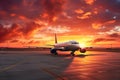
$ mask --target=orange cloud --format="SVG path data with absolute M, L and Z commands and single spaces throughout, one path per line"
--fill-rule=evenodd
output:
M 20 19 L 25 20 L 28 19 L 24 16 L 20 15 L 19 18 Z
M 92 5 L 95 1 L 96 0 L 85 0 L 86 4 Z
M 14 39 L 16 40 L 12 40 L 9 42 L 14 43 L 16 43 L 20 41 L 18 40 Z
M 116 20 L 112 20 L 102 23 L 92 23 L 92 27 L 95 29 L 100 29 L 103 25 L 107 25 L 112 24 L 116 22 Z
M 4 41 L 15 39 L 15 38 L 20 39 L 29 39 L 33 38 L 36 33 L 40 30 L 42 25 L 40 25 L 34 22 L 30 22 L 25 24 L 23 25 L 25 26 L 21 26 L 21 25 L 16 23 L 12 24 L 8 29 L 8 27 L 4 27 L 4 26 L 0 24 L 0 38 L 1 38 L 0 42 L 6 42 Z
M 77 16 L 78 19 L 87 19 L 93 14 L 91 12 L 87 12 L 81 16 Z
M 100 44 L 98 43 L 102 44 L 106 44 L 111 43 L 115 41 L 116 41 L 116 39 L 110 38 L 97 38 L 93 40 L 92 43 L 95 44 Z
M 44 21 L 42 21 L 38 18 L 34 20 L 35 23 L 39 25 L 47 26 L 48 24 L 48 22 Z
M 17 15 L 15 13 L 11 13 L 10 16 L 13 17 Z
M 98 11 L 95 11 L 92 13 L 97 14 L 98 14 Z
M 62 15 L 67 18 L 69 19 L 73 18 L 66 13 L 67 12 L 62 12 Z
M 52 19 L 52 21 L 56 21 L 57 19 L 57 17 L 55 15 Z
M 71 31 L 69 27 L 65 26 L 57 25 L 59 26 L 49 26 L 46 30 L 47 32 L 52 33 L 63 33 L 70 32 Z
M 14 24 L 9 28 L 4 28 L 4 26 L 2 25 L 0 25 L 0 33 L 1 41 L 0 42 L 3 42 L 10 39 L 17 37 L 21 37 L 22 35 L 21 31 L 20 33 L 21 27 L 19 24 Z
M 47 13 L 43 13 L 42 18 L 47 18 L 49 15 Z
M 116 22 L 116 20 L 111 20 L 104 23 L 105 24 L 112 24 Z
M 94 29 L 100 29 L 103 24 L 99 23 L 93 23 L 92 26 Z
M 94 14 L 98 14 L 99 10 L 96 8 L 94 8 L 93 11 Z
M 76 11 L 75 9 L 75 13 L 80 14 L 84 13 L 85 12 L 81 9 L 77 9 Z
M 33 37 L 36 32 L 40 29 L 42 25 L 37 24 L 34 22 L 29 22 L 31 23 L 27 23 L 25 27 L 24 27 L 22 31 L 23 35 L 27 38 L 29 38 Z
M 63 5 L 65 2 L 65 0 L 46 0 L 42 2 L 44 3 L 43 4 L 45 8 L 44 10 L 46 14 L 47 12 L 47 17 L 48 15 L 47 19 L 51 22 L 56 20 L 57 19 L 56 16 L 61 13 L 62 13 L 63 9 Z M 46 15 L 45 16 L 46 18 Z
M 32 40 L 27 43 L 29 44 L 40 44 L 41 42 L 40 41 Z

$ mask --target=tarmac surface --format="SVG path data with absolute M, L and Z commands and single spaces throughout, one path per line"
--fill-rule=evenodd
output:
M 0 80 L 120 80 L 120 53 L 116 52 L 99 52 L 89 51 L 84 54 L 85 55 L 81 54 L 81 55 L 77 53 L 76 54 L 73 58 L 73 56 L 70 56 L 69 52 L 59 52 L 59 55 L 57 56 L 52 55 L 48 52 L 50 51 L 0 51 Z

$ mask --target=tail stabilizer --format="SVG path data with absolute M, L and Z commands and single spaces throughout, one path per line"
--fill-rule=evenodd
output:
M 58 43 L 57 38 L 56 32 L 55 34 L 55 43 Z

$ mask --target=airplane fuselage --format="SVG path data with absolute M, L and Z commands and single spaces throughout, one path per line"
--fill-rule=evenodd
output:
M 81 48 L 78 42 L 74 41 L 67 41 L 69 42 L 57 43 L 53 46 L 55 47 L 51 49 L 51 53 L 56 54 L 58 53 L 56 52 L 57 50 L 64 51 L 72 51 L 71 54 L 74 54 L 75 51 L 80 50 L 80 52 L 84 53 L 85 51 L 86 53 L 86 50 Z
M 55 44 L 54 49 L 60 50 L 63 51 L 73 51 L 81 49 L 80 48 L 79 44 L 73 44 L 69 42 L 63 42 L 65 43 L 61 43 Z

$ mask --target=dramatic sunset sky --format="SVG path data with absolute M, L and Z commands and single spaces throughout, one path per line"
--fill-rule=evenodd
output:
M 120 0 L 0 0 L 0 47 L 6 47 L 6 46 L 11 47 L 15 47 L 36 46 L 43 46 L 47 44 L 54 44 L 54 33 L 57 33 L 58 37 L 58 42 L 68 41 L 71 40 L 75 40 L 79 42 L 81 44 L 85 46 L 109 47 L 110 47 L 111 44 L 113 47 L 120 47 Z

